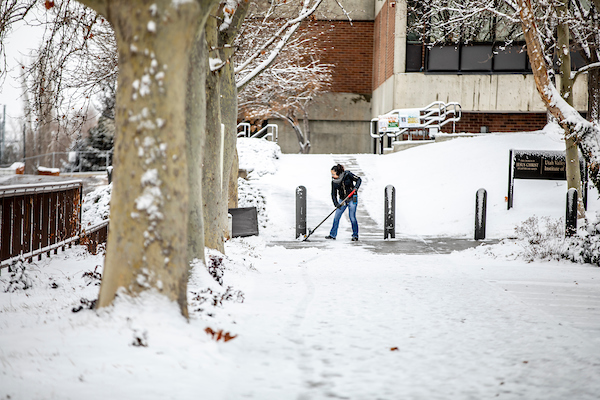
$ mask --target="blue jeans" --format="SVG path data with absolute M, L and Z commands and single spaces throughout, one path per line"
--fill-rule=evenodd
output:
M 336 238 L 339 225 L 339 221 L 342 215 L 347 207 L 349 210 L 349 216 L 352 226 L 352 236 L 358 238 L 358 225 L 356 217 L 357 202 L 351 200 L 336 210 L 334 218 L 333 225 L 330 232 L 330 236 Z

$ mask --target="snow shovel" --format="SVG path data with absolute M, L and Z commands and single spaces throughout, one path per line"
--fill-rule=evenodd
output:
M 306 241 L 324 222 L 340 207 L 344 204 L 355 194 L 356 190 L 355 188 L 338 206 L 334 208 L 332 212 L 330 213 L 312 230 L 309 229 L 309 231 L 308 235 L 305 235 L 304 239 L 301 241 Z

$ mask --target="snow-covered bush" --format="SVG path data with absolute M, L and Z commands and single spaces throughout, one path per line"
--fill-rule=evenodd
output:
M 585 227 L 579 230 L 577 235 L 567 239 L 564 251 L 568 258 L 575 262 L 594 264 L 600 266 L 600 214 L 596 213 L 594 216 L 589 218 Z
M 541 218 L 543 225 L 542 227 L 538 218 L 535 216 L 529 218 L 520 225 L 514 228 L 518 238 L 522 241 L 523 251 L 522 257 L 529 262 L 538 259 L 560 259 L 562 252 L 560 249 L 564 246 L 564 221 L 561 219 L 555 220 L 545 217 Z
M 518 250 L 511 254 L 530 262 L 536 260 L 568 260 L 578 263 L 588 263 L 600 266 L 600 216 L 596 215 L 596 217 L 588 221 L 586 226 L 578 230 L 577 234 L 571 237 L 565 237 L 565 227 L 563 218 L 556 220 L 545 217 L 539 219 L 535 216 L 531 217 L 515 228 L 517 239 Z M 488 247 L 485 253 L 493 255 L 500 252 L 499 248 Z M 515 242 L 506 238 L 500 243 L 501 247 Z
M 92 226 L 102 222 L 103 221 L 109 219 L 110 211 L 110 202 L 112 190 L 112 184 L 106 186 L 100 187 L 85 195 L 85 196 L 82 208 L 82 227 Z
M 23 259 L 19 259 L 12 264 L 9 268 L 10 277 L 8 283 L 8 284 L 4 290 L 5 293 L 10 293 L 22 290 L 26 290 L 33 287 L 33 280 L 28 273 L 25 261 Z
M 277 170 L 275 160 L 279 159 L 281 155 L 281 149 L 278 144 L 264 139 L 238 138 L 237 143 L 237 149 L 239 157 L 239 168 L 248 171 L 250 179 L 268 174 L 274 174 Z

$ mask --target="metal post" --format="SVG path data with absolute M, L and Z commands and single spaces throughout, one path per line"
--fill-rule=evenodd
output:
M 486 211 L 487 193 L 485 189 L 482 188 L 477 191 L 476 196 L 475 222 L 475 233 L 474 240 L 484 240 L 486 235 Z
M 306 188 L 303 186 L 298 186 L 296 190 L 296 238 L 306 235 L 307 231 L 306 218 L 307 213 L 306 210 L 307 199 L 306 198 Z
M 5 148 L 5 139 L 6 141 L 5 133 L 5 129 L 6 123 L 5 125 L 6 115 L 6 105 L 4 105 L 3 108 L 3 114 L 2 123 L 0 127 L 1 132 L 0 145 L 0 166 L 4 160 Z
M 577 227 L 577 209 L 578 197 L 577 190 L 574 188 L 570 188 L 567 193 L 566 210 L 566 227 L 565 234 L 567 237 L 572 236 L 576 233 Z
M 393 185 L 389 185 L 385 187 L 384 210 L 384 239 L 395 238 L 395 204 L 396 200 L 395 195 L 395 189 Z
M 511 209 L 513 205 L 513 193 L 514 189 L 513 166 L 513 151 L 512 148 L 509 152 L 509 162 L 508 181 L 508 185 L 507 206 L 507 210 Z

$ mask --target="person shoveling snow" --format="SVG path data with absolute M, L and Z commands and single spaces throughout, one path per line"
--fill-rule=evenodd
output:
M 325 237 L 326 239 L 335 240 L 337 236 L 339 221 L 344 211 L 349 208 L 349 216 L 352 226 L 352 241 L 358 241 L 358 223 L 356 218 L 357 198 L 357 191 L 359 188 L 362 180 L 351 172 L 345 170 L 341 164 L 337 164 L 331 168 L 332 182 L 332 189 L 331 194 L 335 209 L 322 220 L 313 230 L 309 230 L 309 234 L 304 237 L 303 241 L 306 241 L 318 227 L 319 227 L 335 212 L 334 222 L 329 235 Z

